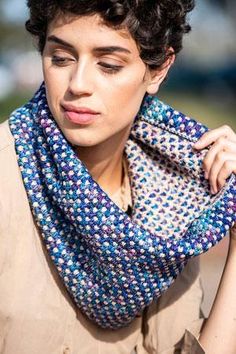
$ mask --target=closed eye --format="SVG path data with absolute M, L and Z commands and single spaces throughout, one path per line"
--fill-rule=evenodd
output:
M 53 65 L 60 66 L 65 66 L 70 63 L 74 61 L 74 59 L 68 57 L 64 57 L 58 56 L 53 55 L 51 60 Z
M 114 65 L 103 62 L 99 62 L 98 64 L 103 68 L 104 72 L 109 73 L 116 73 L 120 71 L 123 67 L 124 66 L 118 65 Z
M 66 57 L 55 55 L 53 55 L 51 60 L 53 65 L 57 66 L 62 67 L 69 65 L 75 61 L 76 60 L 70 57 Z M 124 66 L 111 64 L 104 62 L 100 62 L 97 64 L 101 67 L 102 67 L 103 72 L 110 74 L 114 74 L 120 71 L 123 67 Z

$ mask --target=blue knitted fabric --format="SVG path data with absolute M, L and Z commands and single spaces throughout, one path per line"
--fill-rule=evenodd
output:
M 233 173 L 224 188 L 215 196 L 211 196 L 208 182 L 204 177 L 202 162 L 207 150 L 195 151 L 191 146 L 208 130 L 205 126 L 174 110 L 154 97 L 146 96 L 135 120 L 125 149 L 132 192 L 133 212 L 131 217 L 121 210 L 108 196 L 93 179 L 57 126 L 48 108 L 44 84 L 29 103 L 13 112 L 9 120 L 10 129 L 14 137 L 18 161 L 31 209 L 39 228 L 47 250 L 72 298 L 81 311 L 101 327 L 116 329 L 126 325 L 148 305 L 168 288 L 183 268 L 189 258 L 196 256 L 206 251 L 221 240 L 236 220 L 236 180 Z

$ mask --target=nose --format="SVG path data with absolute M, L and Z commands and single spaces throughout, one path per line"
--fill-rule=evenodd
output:
M 87 63 L 82 61 L 78 63 L 78 64 L 74 69 L 71 75 L 69 85 L 69 90 L 72 95 L 76 96 L 87 95 L 91 95 L 93 92 L 94 80 L 94 76 L 91 69 Z

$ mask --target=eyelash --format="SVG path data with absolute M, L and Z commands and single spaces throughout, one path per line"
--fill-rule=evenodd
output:
M 119 72 L 123 67 L 118 65 L 113 65 L 101 62 L 97 63 L 102 67 L 103 67 L 104 72 L 110 74 L 114 74 Z
M 51 60 L 53 65 L 62 66 L 66 65 L 69 61 L 70 62 L 74 60 L 64 57 L 56 56 L 52 56 L 52 59 Z
M 114 65 L 108 64 L 104 62 L 100 62 L 98 63 L 103 69 L 104 73 L 109 74 L 114 74 L 119 72 L 123 67 L 124 66 Z M 53 56 L 51 60 L 53 65 L 64 67 L 62 66 L 66 66 L 66 64 L 74 60 L 66 57 Z

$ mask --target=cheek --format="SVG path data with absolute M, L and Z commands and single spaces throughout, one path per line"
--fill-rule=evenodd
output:
M 142 69 L 138 68 L 136 69 L 124 71 L 122 75 L 117 78 L 117 80 L 114 80 L 114 88 L 120 91 L 127 92 L 127 93 L 135 91 L 143 90 L 145 86 L 144 76 L 144 72 Z
M 65 82 L 65 78 L 60 75 L 60 76 L 55 73 L 51 72 L 48 72 L 44 77 L 46 86 L 52 98 L 56 97 L 59 94 L 63 92 L 65 87 L 66 87 Z
M 55 72 L 49 70 L 44 74 L 44 79 L 46 87 L 46 94 L 49 107 L 54 117 L 57 117 L 60 112 L 60 102 L 63 97 L 64 97 L 66 89 L 65 82 L 66 81 L 61 78 L 61 76 L 55 74 Z
M 47 89 L 49 95 L 50 95 L 52 102 L 57 95 L 61 95 L 67 86 L 69 78 L 68 79 L 68 74 L 67 72 L 63 70 L 59 70 L 53 67 L 52 68 L 51 62 L 45 59 L 45 61 L 43 61 L 43 71 L 44 79 Z
M 124 73 L 116 79 L 114 81 L 113 92 L 114 90 L 114 95 L 116 95 L 116 100 L 121 102 L 122 101 L 126 102 L 131 100 L 135 100 L 138 99 L 145 94 L 147 87 L 147 85 L 145 79 L 145 71 L 143 67 L 138 65 L 133 68 L 135 69 L 124 71 Z
M 117 114 L 122 121 L 122 117 L 129 117 L 129 119 L 133 119 L 137 113 L 139 109 L 146 91 L 146 85 L 143 78 L 145 76 L 139 75 L 137 77 L 130 75 L 124 78 L 119 78 L 113 86 L 108 91 L 104 92 L 104 96 L 108 105 L 110 113 L 113 112 L 113 114 L 117 116 Z

